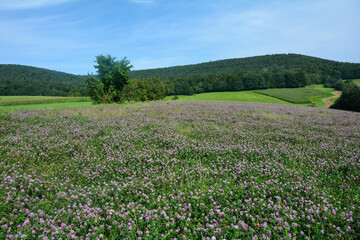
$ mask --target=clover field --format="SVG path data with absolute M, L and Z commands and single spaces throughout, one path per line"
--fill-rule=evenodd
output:
M 360 113 L 287 105 L 229 102 L 190 102 L 152 103 L 46 111 L 0 114 L 0 239 L 225 239 L 360 239 Z

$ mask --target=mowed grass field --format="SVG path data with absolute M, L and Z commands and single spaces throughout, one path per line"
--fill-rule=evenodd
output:
M 278 89 L 257 90 L 251 91 L 225 92 L 221 92 L 203 93 L 190 96 L 186 96 L 182 95 L 178 96 L 179 100 L 192 101 L 233 101 L 248 102 L 271 103 L 293 105 L 298 105 L 305 106 L 311 103 L 315 103 L 316 107 L 328 107 L 322 100 L 324 98 L 334 96 L 332 93 L 335 91 L 333 88 L 324 88 L 323 85 L 312 85 L 305 88 L 288 89 L 290 88 Z M 170 100 L 174 98 L 174 96 L 168 96 L 165 100 Z M 332 99 L 331 101 L 335 101 L 337 99 Z
M 360 239 L 360 158 L 360 113 L 289 105 L 216 101 L 167 101 L 100 107 L 102 106 L 51 111 L 31 111 L 0 115 L 0 239 L 206 239 Z
M 324 98 L 336 96 L 332 93 L 336 91 L 335 89 L 331 88 L 324 88 L 323 85 L 313 85 L 305 87 L 317 90 L 324 92 L 324 93 L 325 94 L 311 97 L 310 96 L 311 102 L 315 103 L 315 106 L 318 107 L 327 107 L 326 103 L 323 100 Z M 329 100 L 332 102 L 333 104 L 337 99 L 338 98 L 334 98 Z
M 323 91 L 318 89 L 308 88 L 283 88 L 281 89 L 273 89 L 257 90 L 254 92 L 270 96 L 275 97 L 282 100 L 294 103 L 310 103 L 312 102 L 312 98 L 317 97 L 323 97 L 326 93 Z
M 86 97 L 59 97 L 37 96 L 0 96 L 0 113 L 4 113 L 25 110 L 34 110 L 55 109 L 59 109 L 77 107 L 83 107 L 90 106 L 91 104 L 90 98 Z
M 197 94 L 190 96 L 182 95 L 178 95 L 179 100 L 192 101 L 229 101 L 250 102 L 268 103 L 287 104 L 292 104 L 292 103 L 279 99 L 269 96 L 264 95 L 257 93 L 254 91 L 239 91 L 235 92 L 217 92 L 203 93 Z M 173 96 L 168 96 L 164 99 L 166 100 L 170 100 L 175 97 Z
M 91 98 L 87 97 L 61 97 L 41 96 L 1 96 L 0 99 L 0 106 L 11 106 L 24 105 L 43 104 L 62 103 L 83 102 L 89 102 Z

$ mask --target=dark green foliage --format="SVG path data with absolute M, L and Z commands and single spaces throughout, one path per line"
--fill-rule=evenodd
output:
M 88 78 L 86 80 L 86 86 L 89 90 L 88 93 L 94 104 L 99 104 L 103 102 L 104 102 L 104 85 L 100 80 L 93 76 L 88 76 Z
M 345 87 L 345 83 L 341 80 L 338 80 L 334 86 L 335 90 L 342 91 L 343 91 Z
M 86 85 L 89 91 L 89 95 L 92 99 L 94 104 L 101 103 L 107 103 L 114 102 L 118 103 L 124 101 L 125 97 L 123 92 L 123 88 L 129 83 L 129 71 L 133 66 L 129 63 L 131 62 L 124 57 L 121 61 L 116 61 L 115 58 L 108 55 L 106 56 L 101 55 L 97 56 L 95 62 L 98 64 L 94 66 L 97 70 L 98 75 L 99 79 L 97 79 L 93 76 L 90 76 L 87 80 Z
M 110 55 L 105 56 L 101 55 L 97 56 L 95 62 L 98 64 L 94 66 L 97 70 L 98 75 L 102 77 L 105 77 L 108 73 L 109 75 L 115 63 L 115 57 L 111 57 Z
M 300 86 L 301 87 L 306 87 L 304 86 L 308 85 L 308 80 L 306 74 L 302 71 L 295 73 L 295 78 L 298 83 Z
M 331 107 L 331 108 L 338 109 L 354 111 L 360 112 L 360 89 L 357 85 L 352 82 L 347 82 L 345 85 L 344 89 L 341 96 L 340 97 Z
M 289 72 L 291 71 L 282 72 L 275 70 L 263 72 L 255 71 L 240 71 L 233 73 L 226 73 L 214 75 L 211 74 L 195 76 L 189 76 L 185 78 L 175 79 L 171 79 L 175 87 L 174 94 L 183 95 L 191 95 L 195 93 L 209 92 L 232 91 L 250 90 L 274 88 L 295 88 L 303 86 L 308 83 L 307 77 L 304 72 Z
M 0 64 L 0 95 L 7 96 L 13 96 L 17 95 L 28 96 L 73 96 L 74 92 L 77 92 L 77 96 L 86 96 L 85 77 L 83 76 L 74 75 L 56 71 L 34 67 L 20 65 L 6 64 Z
M 293 54 L 277 54 L 271 55 L 244 58 L 230 59 L 191 65 L 145 70 L 131 71 L 129 76 L 144 79 L 152 77 L 157 77 L 163 80 L 170 80 L 175 85 L 174 94 L 179 94 L 190 95 L 194 93 L 224 91 L 233 91 L 287 87 L 292 88 L 302 87 L 311 84 L 327 84 L 328 87 L 333 87 L 340 78 L 345 79 L 360 78 L 360 64 L 346 63 L 337 62 L 308 56 Z
M 166 93 L 168 95 L 173 93 L 174 91 L 174 86 L 172 82 L 168 80 L 166 80 L 161 83 L 164 84 Z
M 144 81 L 146 89 L 147 89 L 147 99 L 150 100 L 158 100 L 163 99 L 166 95 L 166 88 L 162 81 L 158 78 L 149 78 Z
M 162 81 L 157 78 L 150 78 L 143 81 L 136 78 L 131 80 L 129 84 L 125 86 L 124 91 L 124 95 L 126 100 L 131 101 L 131 100 L 135 101 L 160 100 L 165 98 L 168 94 L 172 93 L 174 88 L 173 84 L 169 81 Z
M 131 100 L 136 101 L 143 101 L 141 102 L 147 101 L 147 90 L 144 81 L 143 81 L 136 78 L 131 80 L 130 80 L 129 84 L 127 84 L 124 88 L 124 96 L 126 100 L 130 102 Z

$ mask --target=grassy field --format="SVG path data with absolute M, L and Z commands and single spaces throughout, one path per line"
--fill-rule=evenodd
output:
M 183 96 L 185 95 L 178 96 L 179 100 L 206 101 L 229 101 L 252 102 L 267 103 L 271 103 L 306 106 L 310 103 L 314 103 L 318 107 L 328 107 L 322 100 L 324 98 L 333 96 L 332 92 L 336 91 L 332 88 L 324 88 L 323 85 L 312 85 L 305 88 L 291 89 L 275 89 L 261 90 L 249 91 L 227 92 L 221 92 L 203 93 L 190 96 Z M 168 96 L 165 100 L 170 100 L 175 96 Z M 334 101 L 337 99 L 333 99 L 330 101 Z
M 81 238 L 98 239 L 202 239 L 279 239 L 360 239 L 360 161 L 359 157 L 360 113 L 288 105 L 232 102 L 180 101 L 105 106 L 49 111 L 32 111 L 0 115 L 0 239 L 70 239 Z
M 84 102 L 89 102 L 91 98 L 85 97 L 58 97 L 38 96 L 1 96 L 0 99 L 0 106 L 12 106 L 25 105 L 44 104 L 63 103 Z
M 6 113 L 22 111 L 44 110 L 54 110 L 58 109 L 77 108 L 93 106 L 91 102 L 71 102 L 69 103 L 61 103 L 41 104 L 26 105 L 6 106 L 0 106 L 0 113 Z
M 84 107 L 92 105 L 88 97 L 58 97 L 36 96 L 0 96 L 0 113 L 5 113 L 17 111 L 30 110 L 58 109 L 78 107 Z
M 312 100 L 310 101 L 314 103 L 316 107 L 327 107 L 326 103 L 324 103 L 323 99 L 325 98 L 334 96 L 333 92 L 336 90 L 332 88 L 324 88 L 323 85 L 311 85 L 306 87 L 307 88 L 318 90 L 324 92 L 323 95 L 315 96 L 309 98 Z M 338 99 L 336 98 L 329 100 L 333 103 Z
M 323 96 L 325 93 L 322 91 L 316 89 L 306 88 L 285 88 L 281 89 L 274 89 L 256 90 L 256 93 L 258 93 L 278 98 L 282 100 L 294 103 L 311 103 L 311 98 L 317 96 Z
M 260 94 L 257 93 L 253 91 L 239 91 L 237 92 L 219 92 L 203 93 L 190 96 L 181 95 L 179 96 L 179 100 L 183 100 L 188 101 L 186 100 L 199 101 L 229 101 L 252 102 L 267 103 L 288 104 L 292 104 L 290 103 L 273 97 Z M 169 96 L 164 100 L 170 100 L 175 96 Z

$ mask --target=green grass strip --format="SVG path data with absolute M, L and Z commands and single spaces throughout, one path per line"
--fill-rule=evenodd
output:
M 13 106 L 26 105 L 43 104 L 47 104 L 64 103 L 83 102 L 88 102 L 91 100 L 88 98 L 83 97 L 71 98 L 68 97 L 64 98 L 51 98 L 27 99 L 23 98 L 19 97 L 21 98 L 5 99 L 1 99 L 0 102 L 0 106 Z
M 311 103 L 313 97 L 318 97 L 322 96 L 326 94 L 327 93 L 321 90 L 309 88 L 284 88 L 280 89 L 275 89 L 257 90 L 253 92 L 277 98 L 286 101 L 293 103 Z

